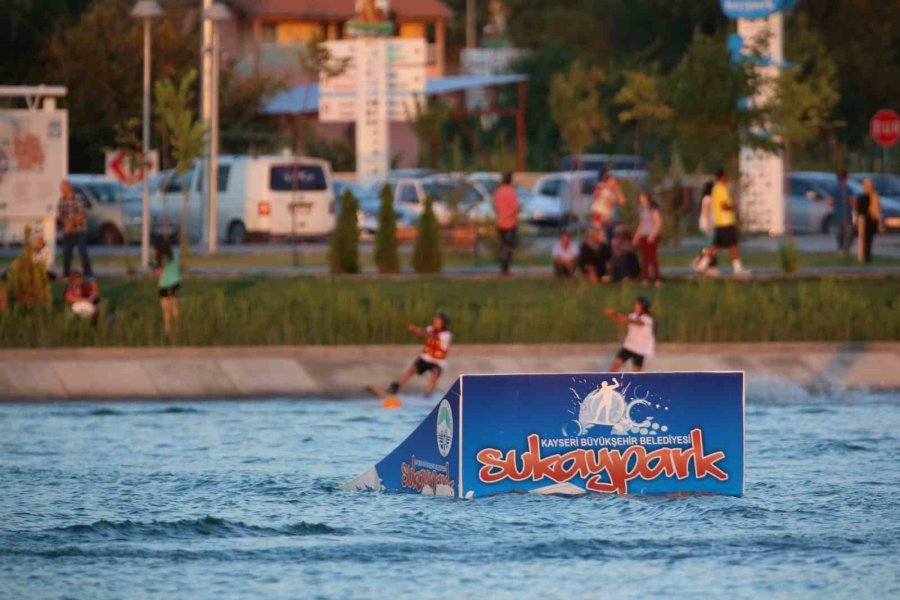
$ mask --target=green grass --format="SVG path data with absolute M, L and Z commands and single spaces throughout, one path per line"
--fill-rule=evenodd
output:
M 344 277 L 276 278 L 189 278 L 182 287 L 182 317 L 171 342 L 163 339 L 154 279 L 102 279 L 103 311 L 97 328 L 63 313 L 57 284 L 54 311 L 47 315 L 24 315 L 13 312 L 0 316 L 0 347 L 190 345 L 349 344 L 417 343 L 404 329 L 405 318 L 424 324 L 438 307 L 449 312 L 457 343 L 531 343 L 614 342 L 622 333 L 600 314 L 600 305 L 629 311 L 637 293 L 651 295 L 659 322 L 659 341 L 680 342 L 861 341 L 900 340 L 900 284 L 894 279 L 775 281 L 673 281 L 659 289 L 627 284 L 591 287 L 580 281 L 558 282 L 551 279 L 483 279 L 421 278 L 381 279 Z

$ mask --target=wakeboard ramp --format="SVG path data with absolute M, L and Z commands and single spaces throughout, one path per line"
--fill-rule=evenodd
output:
M 744 372 L 683 372 L 675 373 L 595 373 L 583 374 L 463 375 L 456 381 L 428 416 L 392 453 L 344 486 L 344 490 L 371 490 L 473 498 L 508 492 L 573 495 L 587 493 L 612 494 L 665 494 L 698 493 L 742 495 L 744 478 Z

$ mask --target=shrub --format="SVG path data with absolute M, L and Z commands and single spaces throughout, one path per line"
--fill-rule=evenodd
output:
M 7 284 L 12 303 L 16 306 L 29 310 L 50 308 L 52 300 L 51 289 L 45 266 L 42 262 L 34 260 L 34 252 L 31 240 L 31 228 L 26 228 L 24 242 L 19 256 L 12 262 L 7 277 Z
M 794 240 L 789 240 L 781 244 L 779 248 L 779 262 L 781 271 L 788 274 L 792 274 L 797 272 L 799 268 L 799 252 Z
M 330 243 L 328 257 L 331 273 L 355 273 L 359 272 L 358 238 L 359 236 L 357 215 L 358 207 L 358 201 L 350 191 L 346 190 L 341 199 L 341 204 L 337 222 Z
M 441 269 L 440 234 L 437 220 L 433 210 L 431 198 L 426 198 L 424 208 L 417 227 L 417 235 L 414 246 L 412 260 L 412 265 L 416 273 L 439 273 Z
M 380 194 L 381 201 L 378 216 L 378 228 L 375 239 L 374 248 L 374 257 L 379 273 L 398 273 L 400 268 L 397 239 L 397 229 L 396 215 L 393 203 L 393 195 L 389 186 L 384 184 Z

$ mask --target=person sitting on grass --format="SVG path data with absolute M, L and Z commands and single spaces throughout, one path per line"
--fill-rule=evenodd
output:
M 425 340 L 424 348 L 416 360 L 398 380 L 391 383 L 389 387 L 390 393 L 396 394 L 403 385 L 416 374 L 421 375 L 427 372 L 431 372 L 428 389 L 429 396 L 434 392 L 439 378 L 447 363 L 446 359 L 452 338 L 452 334 L 449 329 L 449 319 L 443 311 L 437 311 L 432 320 L 432 324 L 423 329 L 411 323 L 407 324 L 407 330 Z
M 97 306 L 100 301 L 99 288 L 95 280 L 85 280 L 80 271 L 71 269 L 64 295 L 64 302 L 69 306 L 72 313 L 81 318 L 85 318 L 90 319 L 92 324 L 96 324 L 97 320 Z
M 609 280 L 610 254 L 602 228 L 594 225 L 589 231 L 585 240 L 580 247 L 578 261 L 579 267 L 591 283 L 605 282 Z
M 640 267 L 633 243 L 632 237 L 624 225 L 616 225 L 610 246 L 611 254 L 612 276 L 614 281 L 629 281 L 638 277 L 640 273 Z
M 635 301 L 632 313 L 625 315 L 611 308 L 605 308 L 603 311 L 606 316 L 617 323 L 627 324 L 627 333 L 622 345 L 609 369 L 610 372 L 618 372 L 627 361 L 632 360 L 634 372 L 641 372 L 645 359 L 653 356 L 655 348 L 655 322 L 650 310 L 650 300 L 645 296 L 638 296 Z
M 571 235 L 567 230 L 560 233 L 559 241 L 554 246 L 552 252 L 554 276 L 559 277 L 569 277 L 573 275 L 578 264 L 579 250 L 571 241 Z
M 179 319 L 179 308 L 177 294 L 181 282 L 179 249 L 175 248 L 167 241 L 158 241 L 155 247 L 155 266 L 154 271 L 158 278 L 158 294 L 163 315 L 164 336 L 168 337 L 171 333 L 172 321 Z

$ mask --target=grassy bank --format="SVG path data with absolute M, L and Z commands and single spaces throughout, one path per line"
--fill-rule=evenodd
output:
M 171 343 L 183 345 L 346 344 L 416 343 L 404 328 L 405 318 L 424 324 L 437 307 L 450 314 L 456 341 L 463 343 L 522 343 L 611 342 L 622 334 L 600 314 L 598 304 L 629 310 L 636 294 L 645 293 L 653 299 L 660 341 L 681 342 L 854 341 L 900 340 L 900 283 L 895 279 L 736 282 L 709 280 L 671 282 L 658 289 L 629 284 L 591 287 L 583 283 L 533 279 L 446 279 L 258 278 L 249 277 L 232 279 L 191 279 L 182 286 L 182 318 Z M 51 315 L 0 315 L 0 347 L 106 346 L 135 346 L 164 344 L 154 280 L 100 280 L 104 298 L 102 315 L 97 327 L 63 314 L 58 296 Z

